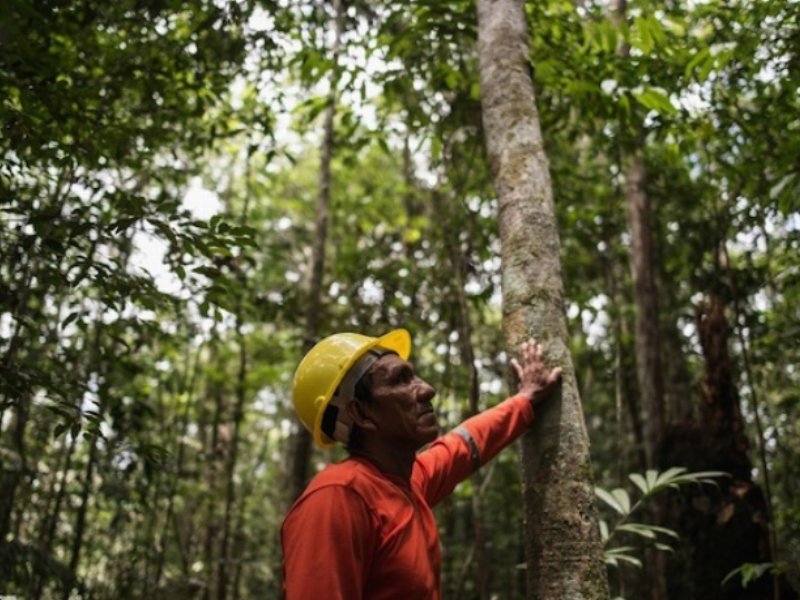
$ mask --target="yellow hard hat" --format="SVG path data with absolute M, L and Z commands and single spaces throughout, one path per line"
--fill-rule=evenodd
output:
M 295 373 L 293 385 L 293 403 L 298 416 L 305 427 L 312 433 L 315 443 L 322 448 L 328 448 L 334 445 L 336 441 L 322 431 L 323 416 L 343 378 L 359 360 L 372 350 L 378 348 L 397 353 L 404 361 L 411 353 L 411 340 L 409 332 L 404 329 L 396 329 L 380 337 L 372 337 L 354 333 L 340 333 L 332 335 L 318 342 L 305 356 L 300 363 Z

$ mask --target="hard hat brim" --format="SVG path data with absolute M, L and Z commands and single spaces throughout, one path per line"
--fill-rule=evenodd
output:
M 322 432 L 322 419 L 328 404 L 329 404 L 336 389 L 344 376 L 356 362 L 370 350 L 378 346 L 394 352 L 405 361 L 409 358 L 412 346 L 410 333 L 405 329 L 395 329 L 380 337 L 374 339 L 360 347 L 343 366 L 338 377 L 333 383 L 324 398 L 323 404 L 316 413 L 313 431 L 313 437 L 316 444 L 321 448 L 325 449 L 333 447 L 337 442 Z

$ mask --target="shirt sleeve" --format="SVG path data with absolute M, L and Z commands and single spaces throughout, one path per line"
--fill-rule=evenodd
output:
M 334 485 L 321 488 L 311 493 L 292 509 L 284 522 L 281 534 L 284 562 L 284 582 L 285 600 L 307 600 L 311 598 L 325 598 L 329 600 L 361 600 L 377 536 L 378 527 L 362 498 L 354 491 L 344 486 Z
M 468 419 L 455 429 L 438 439 L 417 456 L 412 477 L 412 483 L 418 487 L 431 508 L 452 492 L 456 485 L 468 477 L 472 472 L 495 456 L 498 452 L 518 438 L 532 423 L 534 414 L 532 404 L 526 395 L 518 395 L 507 399 L 496 406 Z

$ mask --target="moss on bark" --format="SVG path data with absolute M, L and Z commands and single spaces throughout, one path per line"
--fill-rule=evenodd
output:
M 528 66 L 527 28 L 521 2 L 513 0 L 478 0 L 479 54 L 484 129 L 495 189 L 498 197 L 500 234 L 502 246 L 503 324 L 508 349 L 513 353 L 531 335 L 544 344 L 549 361 L 563 368 L 562 391 L 539 410 L 533 428 L 522 440 L 521 464 L 523 480 L 527 569 L 527 599 L 606 599 L 609 595 L 594 497 L 588 442 L 577 384 L 568 348 L 560 260 L 560 248 L 548 168 Z

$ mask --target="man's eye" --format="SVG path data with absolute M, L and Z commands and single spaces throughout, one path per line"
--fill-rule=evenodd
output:
M 395 383 L 406 383 L 410 381 L 415 377 L 413 371 L 405 369 L 399 372 L 398 372 L 394 379 L 395 379 Z

